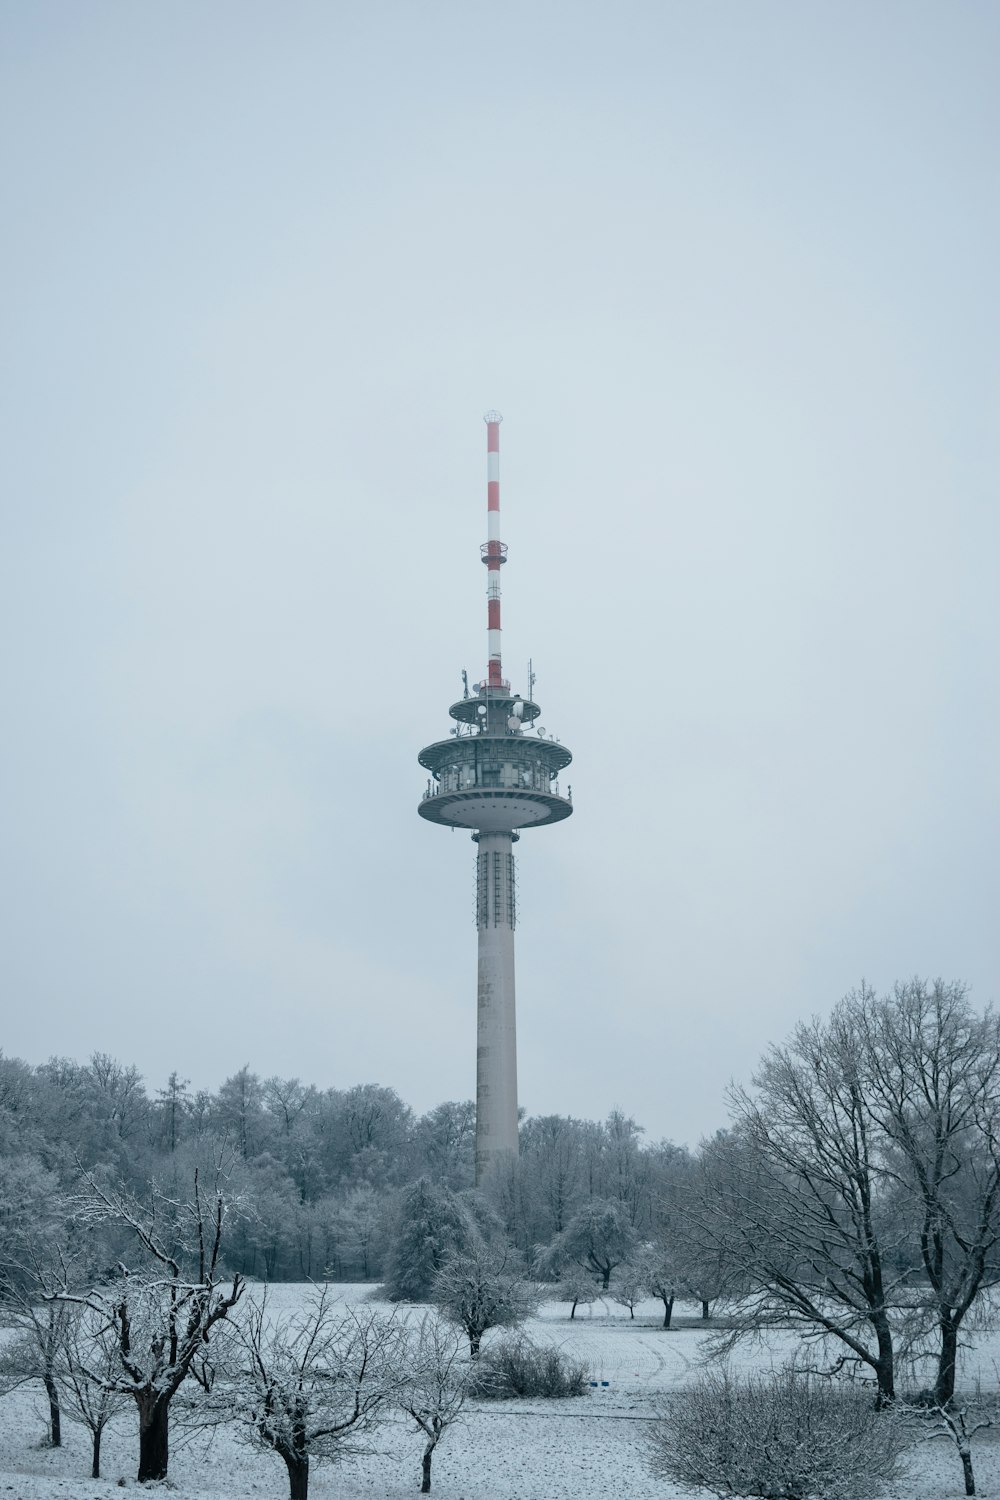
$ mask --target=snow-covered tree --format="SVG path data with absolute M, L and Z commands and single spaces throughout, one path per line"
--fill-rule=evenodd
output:
M 888 1186 L 912 1206 L 921 1269 L 931 1291 L 938 1346 L 935 1400 L 944 1409 L 954 1396 L 957 1353 L 961 1327 L 983 1291 L 1000 1281 L 1000 1015 L 974 1013 L 962 984 L 913 980 L 879 1000 L 866 987 L 844 999 L 835 1017 L 853 1028 L 860 1040 L 864 1100 L 872 1123 L 889 1146 L 883 1170 Z
M 157 1092 L 156 1098 L 160 1116 L 160 1129 L 162 1138 L 167 1150 L 172 1153 L 176 1150 L 184 1132 L 184 1126 L 190 1105 L 190 1096 L 186 1089 L 190 1080 L 182 1078 L 175 1069 L 170 1074 L 165 1088 Z
M 408 1328 L 401 1359 L 402 1381 L 398 1396 L 399 1407 L 413 1419 L 424 1439 L 421 1470 L 421 1493 L 430 1493 L 432 1460 L 437 1447 L 450 1427 L 461 1419 L 468 1392 L 468 1370 L 463 1358 L 464 1340 L 462 1333 L 445 1325 L 434 1314 L 426 1313 L 416 1329 Z
M 417 1121 L 414 1136 L 414 1150 L 431 1179 L 456 1191 L 471 1187 L 474 1181 L 475 1102 L 469 1101 L 447 1101 L 434 1108 Z
M 816 1021 L 797 1029 L 788 1047 L 771 1047 L 754 1078 L 754 1091 L 733 1090 L 738 1129 L 716 1137 L 703 1149 L 697 1181 L 698 1198 L 684 1209 L 685 1235 L 721 1258 L 742 1284 L 740 1315 L 724 1342 L 791 1320 L 801 1329 L 839 1341 L 847 1356 L 868 1366 L 877 1380 L 881 1403 L 893 1400 L 896 1356 L 893 1314 L 909 1278 L 909 1266 L 902 1260 L 908 1234 L 894 1197 L 886 1191 L 882 1172 L 884 1148 L 865 1105 L 861 1048 L 853 1026 L 835 1013 L 829 1024 Z
M 245 1423 L 257 1442 L 283 1459 L 288 1475 L 290 1500 L 307 1500 L 311 1462 L 337 1459 L 361 1449 L 363 1439 L 383 1419 L 399 1388 L 401 1328 L 396 1320 L 374 1311 L 337 1305 L 327 1286 L 317 1286 L 301 1311 L 287 1318 L 271 1318 L 266 1295 L 249 1300 L 239 1323 L 238 1337 L 246 1359 L 234 1388 L 234 1414 Z
M 513 1252 L 505 1247 L 488 1245 L 479 1240 L 463 1253 L 451 1255 L 436 1277 L 432 1292 L 433 1301 L 443 1316 L 463 1330 L 468 1338 L 471 1358 L 478 1356 L 483 1334 L 491 1327 L 512 1327 L 521 1323 L 536 1310 L 540 1299 L 536 1284 L 529 1281 Z
M 225 1277 L 220 1267 L 226 1201 L 218 1178 L 211 1194 L 203 1194 L 196 1171 L 191 1200 L 166 1204 L 155 1198 L 145 1207 L 127 1194 L 106 1189 L 92 1173 L 87 1176 L 87 1204 L 97 1223 L 110 1220 L 127 1230 L 142 1252 L 142 1261 L 134 1270 L 122 1262 L 111 1280 L 82 1293 L 73 1290 L 67 1281 L 48 1292 L 46 1301 L 86 1308 L 115 1334 L 116 1367 L 112 1376 L 100 1365 L 81 1359 L 80 1370 L 86 1378 L 131 1397 L 139 1418 L 139 1482 L 164 1479 L 168 1473 L 170 1403 L 188 1376 L 210 1384 L 209 1346 L 212 1329 L 225 1320 L 245 1290 L 242 1276 Z M 171 1239 L 160 1229 L 162 1219 Z
M 45 1389 L 49 1424 L 48 1444 L 52 1447 L 61 1447 L 62 1437 L 60 1376 L 63 1358 L 63 1343 L 71 1315 L 66 1307 L 52 1303 L 36 1305 L 28 1298 L 21 1298 L 7 1307 L 7 1318 L 18 1331 L 0 1350 L 0 1390 L 8 1391 L 28 1382 L 39 1381 Z
M 977 1403 L 978 1410 L 968 1401 L 955 1401 L 945 1406 L 937 1404 L 913 1406 L 902 1409 L 924 1428 L 920 1435 L 926 1442 L 941 1437 L 954 1442 L 961 1463 L 966 1497 L 976 1495 L 976 1488 L 972 1455 L 972 1440 L 978 1433 L 994 1425 L 996 1418 L 995 1404 L 992 1410 Z
M 588 1306 L 596 1300 L 597 1290 L 594 1274 L 572 1264 L 561 1278 L 555 1290 L 555 1295 L 561 1300 L 571 1302 L 570 1320 L 574 1320 L 578 1305 Z
M 682 1282 L 683 1274 L 673 1253 L 663 1244 L 651 1242 L 644 1247 L 636 1261 L 636 1273 L 648 1294 L 661 1302 L 664 1307 L 663 1329 L 670 1329 L 674 1303 Z
M 626 1209 L 619 1202 L 593 1199 L 576 1212 L 564 1230 L 558 1234 L 540 1259 L 540 1268 L 558 1274 L 569 1261 L 602 1277 L 602 1289 L 607 1291 L 613 1271 L 633 1255 L 637 1247 L 637 1236 Z
M 349 1191 L 343 1204 L 336 1212 L 336 1224 L 345 1249 L 351 1254 L 363 1280 L 370 1279 L 380 1261 L 385 1235 L 386 1205 L 369 1184 L 363 1183 Z
M 69 1419 L 83 1426 L 91 1433 L 91 1478 L 100 1479 L 101 1450 L 104 1431 L 112 1420 L 127 1407 L 129 1398 L 121 1389 L 117 1379 L 120 1369 L 117 1329 L 91 1308 L 76 1308 L 65 1330 L 58 1376 L 64 1411 Z
M 641 1262 L 637 1259 L 622 1265 L 612 1294 L 613 1300 L 629 1310 L 630 1318 L 634 1320 L 636 1306 L 648 1295 L 646 1280 Z
M 15 1335 L 0 1351 L 0 1381 L 8 1388 L 37 1379 L 46 1390 L 50 1446 L 61 1446 L 61 1407 L 58 1375 L 65 1333 L 72 1316 L 66 1306 L 44 1301 L 44 1293 L 54 1276 L 75 1261 L 67 1225 L 69 1210 L 55 1174 L 46 1170 L 34 1156 L 0 1158 L 0 1298 L 5 1322 Z
M 396 1229 L 387 1258 L 385 1290 L 391 1300 L 425 1301 L 429 1297 L 436 1277 L 448 1258 L 467 1249 L 477 1237 L 477 1232 L 471 1215 L 461 1199 L 447 1188 L 435 1185 L 426 1178 L 421 1178 L 403 1193 Z

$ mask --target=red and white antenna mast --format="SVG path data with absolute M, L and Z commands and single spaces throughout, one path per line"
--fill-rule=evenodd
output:
M 488 643 L 489 654 L 487 684 L 490 689 L 505 690 L 510 686 L 502 679 L 501 637 L 500 568 L 506 560 L 507 548 L 499 539 L 499 431 L 502 415 L 493 409 L 483 416 L 487 426 L 487 466 L 488 540 L 481 548 L 482 560 L 488 568 Z

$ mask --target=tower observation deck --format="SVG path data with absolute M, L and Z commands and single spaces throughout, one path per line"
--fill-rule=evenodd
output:
M 518 1150 L 514 944 L 516 920 L 516 882 L 513 848 L 521 830 L 556 823 L 572 814 L 570 788 L 563 795 L 558 778 L 571 762 L 571 753 L 539 725 L 539 704 L 514 692 L 502 675 L 499 577 L 508 552 L 499 535 L 499 413 L 489 412 L 487 418 L 488 541 L 480 548 L 487 575 L 489 661 L 485 677 L 448 709 L 455 723 L 447 738 L 427 745 L 417 759 L 430 775 L 418 812 L 429 822 L 469 829 L 478 847 L 476 904 L 478 941 L 476 1181 L 479 1185 L 503 1156 Z

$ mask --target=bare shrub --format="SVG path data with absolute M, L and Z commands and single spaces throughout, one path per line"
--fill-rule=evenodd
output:
M 506 1399 L 517 1397 L 564 1398 L 584 1395 L 586 1387 L 586 1366 L 572 1359 L 557 1347 L 536 1345 L 524 1335 L 499 1340 L 482 1352 L 471 1372 L 470 1394 L 481 1398 Z
M 827 1379 L 788 1368 L 738 1379 L 725 1368 L 708 1372 L 687 1389 L 673 1396 L 652 1431 L 652 1465 L 658 1474 L 686 1490 L 706 1490 L 718 1496 L 760 1497 L 764 1500 L 872 1500 L 895 1477 L 906 1440 L 900 1424 L 889 1411 L 876 1412 L 870 1392 L 836 1387 Z

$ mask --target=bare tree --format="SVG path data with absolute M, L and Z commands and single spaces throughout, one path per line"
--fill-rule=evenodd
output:
M 570 1320 L 574 1320 L 578 1305 L 590 1306 L 597 1298 L 597 1289 L 593 1273 L 589 1273 L 576 1266 L 571 1266 L 554 1290 L 558 1299 L 571 1302 Z
M 981 1292 L 1000 1278 L 1000 1018 L 988 1010 L 982 1017 L 971 1010 L 964 985 L 913 980 L 880 1001 L 865 987 L 845 999 L 840 1012 L 861 1038 L 865 1102 L 872 1119 L 889 1144 L 881 1168 L 901 1197 L 915 1204 L 920 1263 L 929 1285 L 938 1334 L 938 1363 L 934 1399 L 943 1409 L 953 1398 L 959 1330 Z
M 464 1339 L 461 1333 L 443 1325 L 440 1319 L 427 1312 L 416 1331 L 409 1330 L 400 1365 L 405 1372 L 398 1399 L 401 1409 L 413 1419 L 425 1439 L 421 1467 L 421 1493 L 430 1493 L 432 1458 L 447 1429 L 461 1419 L 468 1392 L 467 1368 L 463 1362 Z
M 97 1219 L 111 1219 L 128 1230 L 144 1253 L 145 1265 L 134 1271 L 122 1263 L 111 1283 L 80 1294 L 67 1283 L 52 1289 L 45 1300 L 86 1308 L 114 1338 L 118 1366 L 113 1375 L 86 1360 L 79 1361 L 82 1377 L 128 1396 L 135 1402 L 139 1420 L 139 1482 L 164 1479 L 168 1472 L 170 1403 L 189 1375 L 209 1386 L 212 1374 L 208 1353 L 211 1331 L 227 1317 L 244 1292 L 241 1276 L 225 1277 L 219 1267 L 226 1205 L 218 1177 L 211 1199 L 203 1195 L 196 1170 L 192 1200 L 185 1204 L 154 1199 L 147 1209 L 127 1194 L 105 1190 L 92 1173 L 86 1176 L 89 1208 Z M 179 1246 L 168 1243 L 160 1228 L 158 1213 L 166 1208 L 169 1228 L 187 1240 Z
M 50 1304 L 34 1305 L 30 1300 L 22 1299 L 7 1314 L 19 1332 L 0 1352 L 0 1388 L 8 1390 L 38 1379 L 45 1389 L 49 1424 L 48 1442 L 51 1447 L 60 1447 L 62 1442 L 62 1409 L 60 1397 L 60 1375 L 65 1333 L 70 1316 L 66 1308 Z
M 911 1408 L 922 1423 L 930 1425 L 930 1429 L 921 1435 L 928 1441 L 938 1438 L 950 1439 L 955 1444 L 962 1466 L 965 1494 L 971 1496 L 976 1494 L 976 1490 L 972 1457 L 972 1441 L 977 1433 L 993 1425 L 993 1416 L 986 1414 L 972 1414 L 968 1403 L 960 1404 L 953 1402 L 946 1405 L 934 1405 L 929 1407 Z
M 647 1295 L 646 1279 L 638 1259 L 623 1266 L 612 1296 L 615 1302 L 628 1309 L 632 1321 L 635 1316 L 635 1308 Z
M 115 1328 L 106 1321 L 103 1312 L 97 1315 L 91 1307 L 76 1308 L 65 1330 L 62 1351 L 63 1357 L 58 1377 L 67 1417 L 87 1428 L 91 1435 L 92 1449 L 91 1478 L 100 1479 L 102 1437 L 108 1424 L 127 1406 L 129 1398 L 121 1389 L 117 1379 L 120 1369 L 118 1341 Z
M 723 1368 L 709 1371 L 686 1389 L 672 1396 L 651 1436 L 651 1462 L 657 1473 L 687 1491 L 708 1491 L 720 1497 L 760 1497 L 764 1500 L 871 1500 L 895 1477 L 906 1435 L 890 1412 L 876 1412 L 861 1390 L 835 1388 L 829 1379 L 807 1376 L 790 1367 L 775 1374 L 754 1374 L 740 1381 Z
M 315 1286 L 304 1310 L 294 1316 L 271 1320 L 266 1293 L 257 1301 L 250 1299 L 238 1332 L 247 1359 L 242 1375 L 246 1390 L 237 1390 L 237 1413 L 244 1419 L 257 1442 L 283 1459 L 288 1475 L 290 1500 L 307 1500 L 311 1460 L 331 1460 L 359 1450 L 360 1440 L 376 1426 L 397 1394 L 400 1324 L 380 1313 L 337 1306 L 327 1286 Z
M 16 1333 L 0 1354 L 0 1376 L 8 1388 L 27 1381 L 39 1380 L 45 1388 L 48 1408 L 49 1442 L 52 1447 L 61 1446 L 61 1410 L 57 1373 L 64 1332 L 70 1316 L 65 1308 L 45 1303 L 43 1295 L 53 1269 L 69 1262 L 70 1254 L 67 1226 L 69 1211 L 55 1175 L 45 1170 L 38 1159 L 27 1155 L 3 1159 L 0 1175 L 0 1299 L 5 1321 Z
M 435 1279 L 432 1295 L 434 1302 L 444 1317 L 464 1330 L 469 1341 L 470 1355 L 474 1360 L 479 1354 L 482 1336 L 490 1327 L 514 1327 L 536 1310 L 540 1299 L 535 1284 L 529 1281 L 510 1250 L 504 1247 L 492 1247 L 479 1240 L 464 1253 L 451 1256 Z
M 719 1257 L 744 1287 L 741 1317 L 723 1342 L 790 1320 L 809 1336 L 840 1342 L 845 1357 L 869 1366 L 877 1381 L 880 1404 L 893 1400 L 895 1361 L 892 1312 L 900 1303 L 910 1267 L 903 1258 L 907 1236 L 881 1170 L 882 1146 L 865 1100 L 862 1062 L 857 1036 L 847 1017 L 836 1012 L 827 1026 L 817 1022 L 797 1028 L 788 1047 L 771 1047 L 754 1079 L 755 1091 L 733 1090 L 738 1129 L 717 1137 L 704 1148 L 694 1193 L 683 1209 L 687 1237 Z

